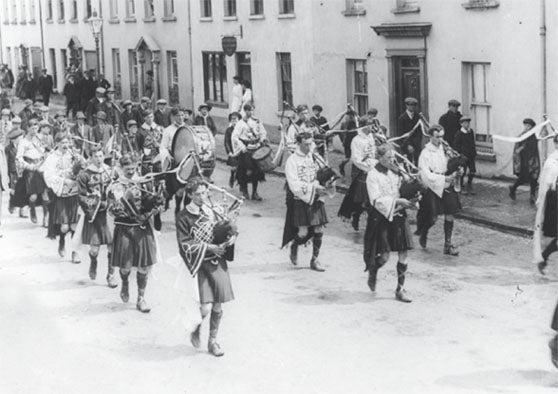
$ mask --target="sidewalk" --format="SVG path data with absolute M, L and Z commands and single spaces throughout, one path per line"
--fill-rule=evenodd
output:
M 476 196 L 461 196 L 463 209 L 456 217 L 478 224 L 506 232 L 528 237 L 533 235 L 533 227 L 536 210 L 529 202 L 529 191 L 528 186 L 522 186 L 518 189 L 516 201 L 512 201 L 508 195 L 509 182 L 497 179 L 475 179 L 473 185 Z M 340 163 L 344 158 L 339 140 L 334 138 L 334 151 L 329 153 L 329 161 L 331 166 L 337 169 Z M 222 162 L 226 161 L 226 154 L 224 148 L 224 134 L 218 134 L 216 138 L 217 152 L 217 159 Z M 347 174 L 343 180 L 338 183 L 338 190 L 344 194 L 350 184 L 350 165 L 346 165 Z M 60 96 L 54 95 L 50 104 L 51 112 L 64 109 L 63 100 Z M 284 176 L 284 170 L 282 166 L 274 171 L 275 175 Z M 20 100 L 15 100 L 13 105 L 18 112 L 22 104 Z M 271 144 L 275 153 L 277 150 L 277 144 Z

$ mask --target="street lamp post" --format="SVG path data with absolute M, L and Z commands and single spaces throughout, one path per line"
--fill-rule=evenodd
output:
M 101 73 L 100 62 L 100 49 L 99 45 L 101 30 L 103 24 L 103 20 L 98 16 L 95 10 L 90 17 L 87 22 L 92 32 L 95 42 L 96 51 L 97 59 L 97 74 Z

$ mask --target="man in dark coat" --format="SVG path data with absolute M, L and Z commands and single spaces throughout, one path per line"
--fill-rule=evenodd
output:
M 42 75 L 38 79 L 38 90 L 39 94 L 43 97 L 43 101 L 46 106 L 50 105 L 49 104 L 50 96 L 53 90 L 54 85 L 52 76 L 47 74 L 47 69 L 43 67 L 42 71 Z
M 215 124 L 212 118 L 209 113 L 212 107 L 206 103 L 202 103 L 198 108 L 198 114 L 194 120 L 194 125 L 200 125 L 208 127 L 211 131 L 214 137 L 216 135 L 217 129 Z
M 139 106 L 136 109 L 137 116 L 136 119 L 138 125 L 142 125 L 145 122 L 145 118 L 148 114 L 152 112 L 151 107 L 151 100 L 148 96 L 144 96 L 142 97 L 141 97 Z
M 101 87 L 105 89 L 106 90 L 108 90 L 111 86 L 110 82 L 105 78 L 104 74 L 100 74 L 99 77 L 98 83 L 98 87 Z
M 165 128 L 169 126 L 170 124 L 170 117 L 168 112 L 166 108 L 167 102 L 166 100 L 162 99 L 161 99 L 156 102 L 156 109 L 154 112 L 155 119 L 155 123 Z
M 133 120 L 138 124 L 139 117 L 137 111 L 133 106 L 132 100 L 126 100 L 122 103 L 123 111 L 120 115 L 120 129 L 123 131 L 128 132 L 128 121 Z
M 68 76 L 67 81 L 65 85 L 63 90 L 63 94 L 66 98 L 66 115 L 70 117 L 70 112 L 73 119 L 80 110 L 80 93 L 78 85 L 75 80 L 75 76 L 73 74 Z
M 95 92 L 95 97 L 90 100 L 87 106 L 86 111 L 87 121 L 89 125 L 94 126 L 97 124 L 97 120 L 96 115 L 100 110 L 104 112 L 105 92 L 106 92 L 104 88 L 98 87 Z
M 459 112 L 459 108 L 461 104 L 458 100 L 453 99 L 448 102 L 448 111 L 443 115 L 439 119 L 439 123 L 444 129 L 444 137 L 447 142 L 455 149 L 454 143 L 455 137 L 458 132 L 461 128 L 460 120 L 463 115 Z
M 464 167 L 464 171 L 460 181 L 461 183 L 463 194 L 474 194 L 472 187 L 472 181 L 476 172 L 476 167 L 475 160 L 477 155 L 475 137 L 474 131 L 470 127 L 471 117 L 463 114 L 460 121 L 461 127 L 454 138 L 453 145 L 455 150 L 467 158 L 467 162 Z M 466 174 L 468 174 L 468 180 L 466 189 L 463 189 L 463 183 Z
M 90 70 L 85 73 L 85 76 L 81 80 L 78 85 L 78 90 L 80 94 L 80 108 L 82 111 L 86 111 L 89 101 L 94 98 L 96 93 L 97 83 L 93 76 L 94 70 Z
M 105 101 L 101 105 L 102 109 L 107 115 L 107 123 L 111 125 L 120 125 L 120 114 L 122 110 L 120 108 L 116 103 L 115 98 L 115 92 L 114 88 L 109 87 L 106 91 L 106 97 Z
M 419 121 L 420 117 L 418 113 L 418 100 L 412 97 L 407 97 L 404 101 L 406 109 L 404 113 L 399 116 L 397 123 L 397 136 L 401 136 L 411 131 Z M 420 127 L 416 127 L 411 135 L 401 141 L 401 145 L 402 153 L 405 154 L 410 161 L 416 164 L 418 163 L 418 158 L 422 149 L 422 130 Z
M 540 170 L 540 163 L 538 147 L 538 139 L 534 134 L 527 138 L 527 139 L 515 144 L 513 155 L 513 169 L 514 173 L 518 178 L 514 185 L 509 187 L 509 197 L 515 201 L 517 188 L 522 184 L 530 183 L 530 203 L 534 206 L 536 199 L 536 192 Z M 527 118 L 523 120 L 524 130 L 521 135 L 529 132 L 536 124 L 533 119 Z

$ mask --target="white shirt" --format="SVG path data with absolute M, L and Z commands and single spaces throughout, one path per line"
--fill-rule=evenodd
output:
M 233 155 L 235 156 L 247 150 L 247 145 L 242 141 L 249 141 L 253 144 L 258 144 L 267 139 L 267 132 L 262 123 L 251 118 L 247 119 L 242 119 L 238 121 L 234 129 L 231 137 L 233 149 Z
M 239 84 L 233 84 L 231 96 L 231 102 L 229 110 L 229 113 L 234 112 L 240 112 L 242 108 L 243 95 L 242 86 Z
M 377 162 L 375 158 L 376 156 L 376 149 L 374 137 L 372 133 L 366 134 L 363 130 L 359 130 L 357 136 L 355 136 L 351 143 L 351 160 L 354 165 L 364 172 L 369 172 Z
M 397 174 L 390 170 L 384 172 L 379 170 L 374 166 L 368 173 L 366 180 L 366 184 L 370 203 L 377 211 L 390 221 L 392 222 L 396 206 L 396 201 L 400 196 L 399 191 L 401 184 L 401 179 Z
M 295 151 L 287 160 L 285 167 L 285 175 L 289 188 L 296 198 L 303 201 L 308 204 L 313 203 L 316 193 L 316 189 L 319 184 L 318 180 L 316 178 L 318 167 L 314 161 L 312 153 L 304 154 L 298 147 Z
M 426 144 L 419 157 L 418 166 L 421 171 L 421 175 L 427 187 L 428 187 L 437 195 L 441 198 L 443 194 L 444 189 L 450 185 L 446 184 L 445 175 L 447 169 L 447 163 L 448 161 L 441 143 L 437 148 L 430 142 Z
M 39 137 L 36 135 L 30 139 L 27 137 L 24 138 L 19 142 L 16 155 L 16 158 L 23 167 L 26 168 L 27 164 L 24 159 L 26 158 L 35 161 L 42 159 L 44 156 L 44 147 Z

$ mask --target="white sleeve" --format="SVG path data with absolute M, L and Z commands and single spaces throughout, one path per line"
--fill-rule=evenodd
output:
M 231 136 L 232 145 L 233 149 L 233 155 L 236 156 L 242 152 L 246 151 L 246 147 L 244 143 L 240 140 L 240 136 L 242 131 L 242 121 L 241 121 L 236 124 Z
M 267 131 L 264 126 L 264 124 L 260 121 L 259 123 L 258 121 L 260 136 L 260 141 L 267 140 Z
M 418 164 L 420 171 L 422 179 L 426 186 L 432 190 L 438 197 L 442 198 L 443 193 L 445 185 L 445 175 L 439 174 L 434 173 L 431 169 L 433 163 L 430 162 L 430 155 L 424 153 L 427 152 L 423 150 L 420 154 Z
M 51 188 L 56 195 L 60 196 L 62 193 L 64 185 L 64 177 L 60 175 L 56 168 L 58 156 L 54 153 L 48 156 L 43 164 L 44 178 L 46 185 Z
M 387 195 L 383 195 L 379 182 L 380 173 L 373 170 L 368 173 L 366 180 L 366 184 L 369 197 L 371 205 L 379 212 L 390 221 L 392 221 L 395 210 L 396 202 L 396 198 L 392 196 Z
M 297 137 L 298 131 L 298 130 L 295 124 L 290 124 L 287 130 L 286 139 L 287 146 L 288 148 L 291 153 L 295 151 L 297 146 L 296 135 Z
M 296 197 L 308 204 L 311 204 L 314 200 L 316 191 L 316 187 L 319 183 L 317 181 L 311 182 L 306 182 L 300 179 L 298 174 L 295 156 L 290 156 L 286 163 L 285 168 L 285 173 L 287 181 L 289 188 L 294 195 Z
M 351 160 L 354 165 L 358 168 L 367 173 L 370 171 L 375 163 L 374 157 L 369 157 L 369 155 L 365 155 L 365 149 L 367 144 L 366 140 L 364 143 L 360 138 L 354 138 L 351 143 L 351 154 L 352 152 Z

